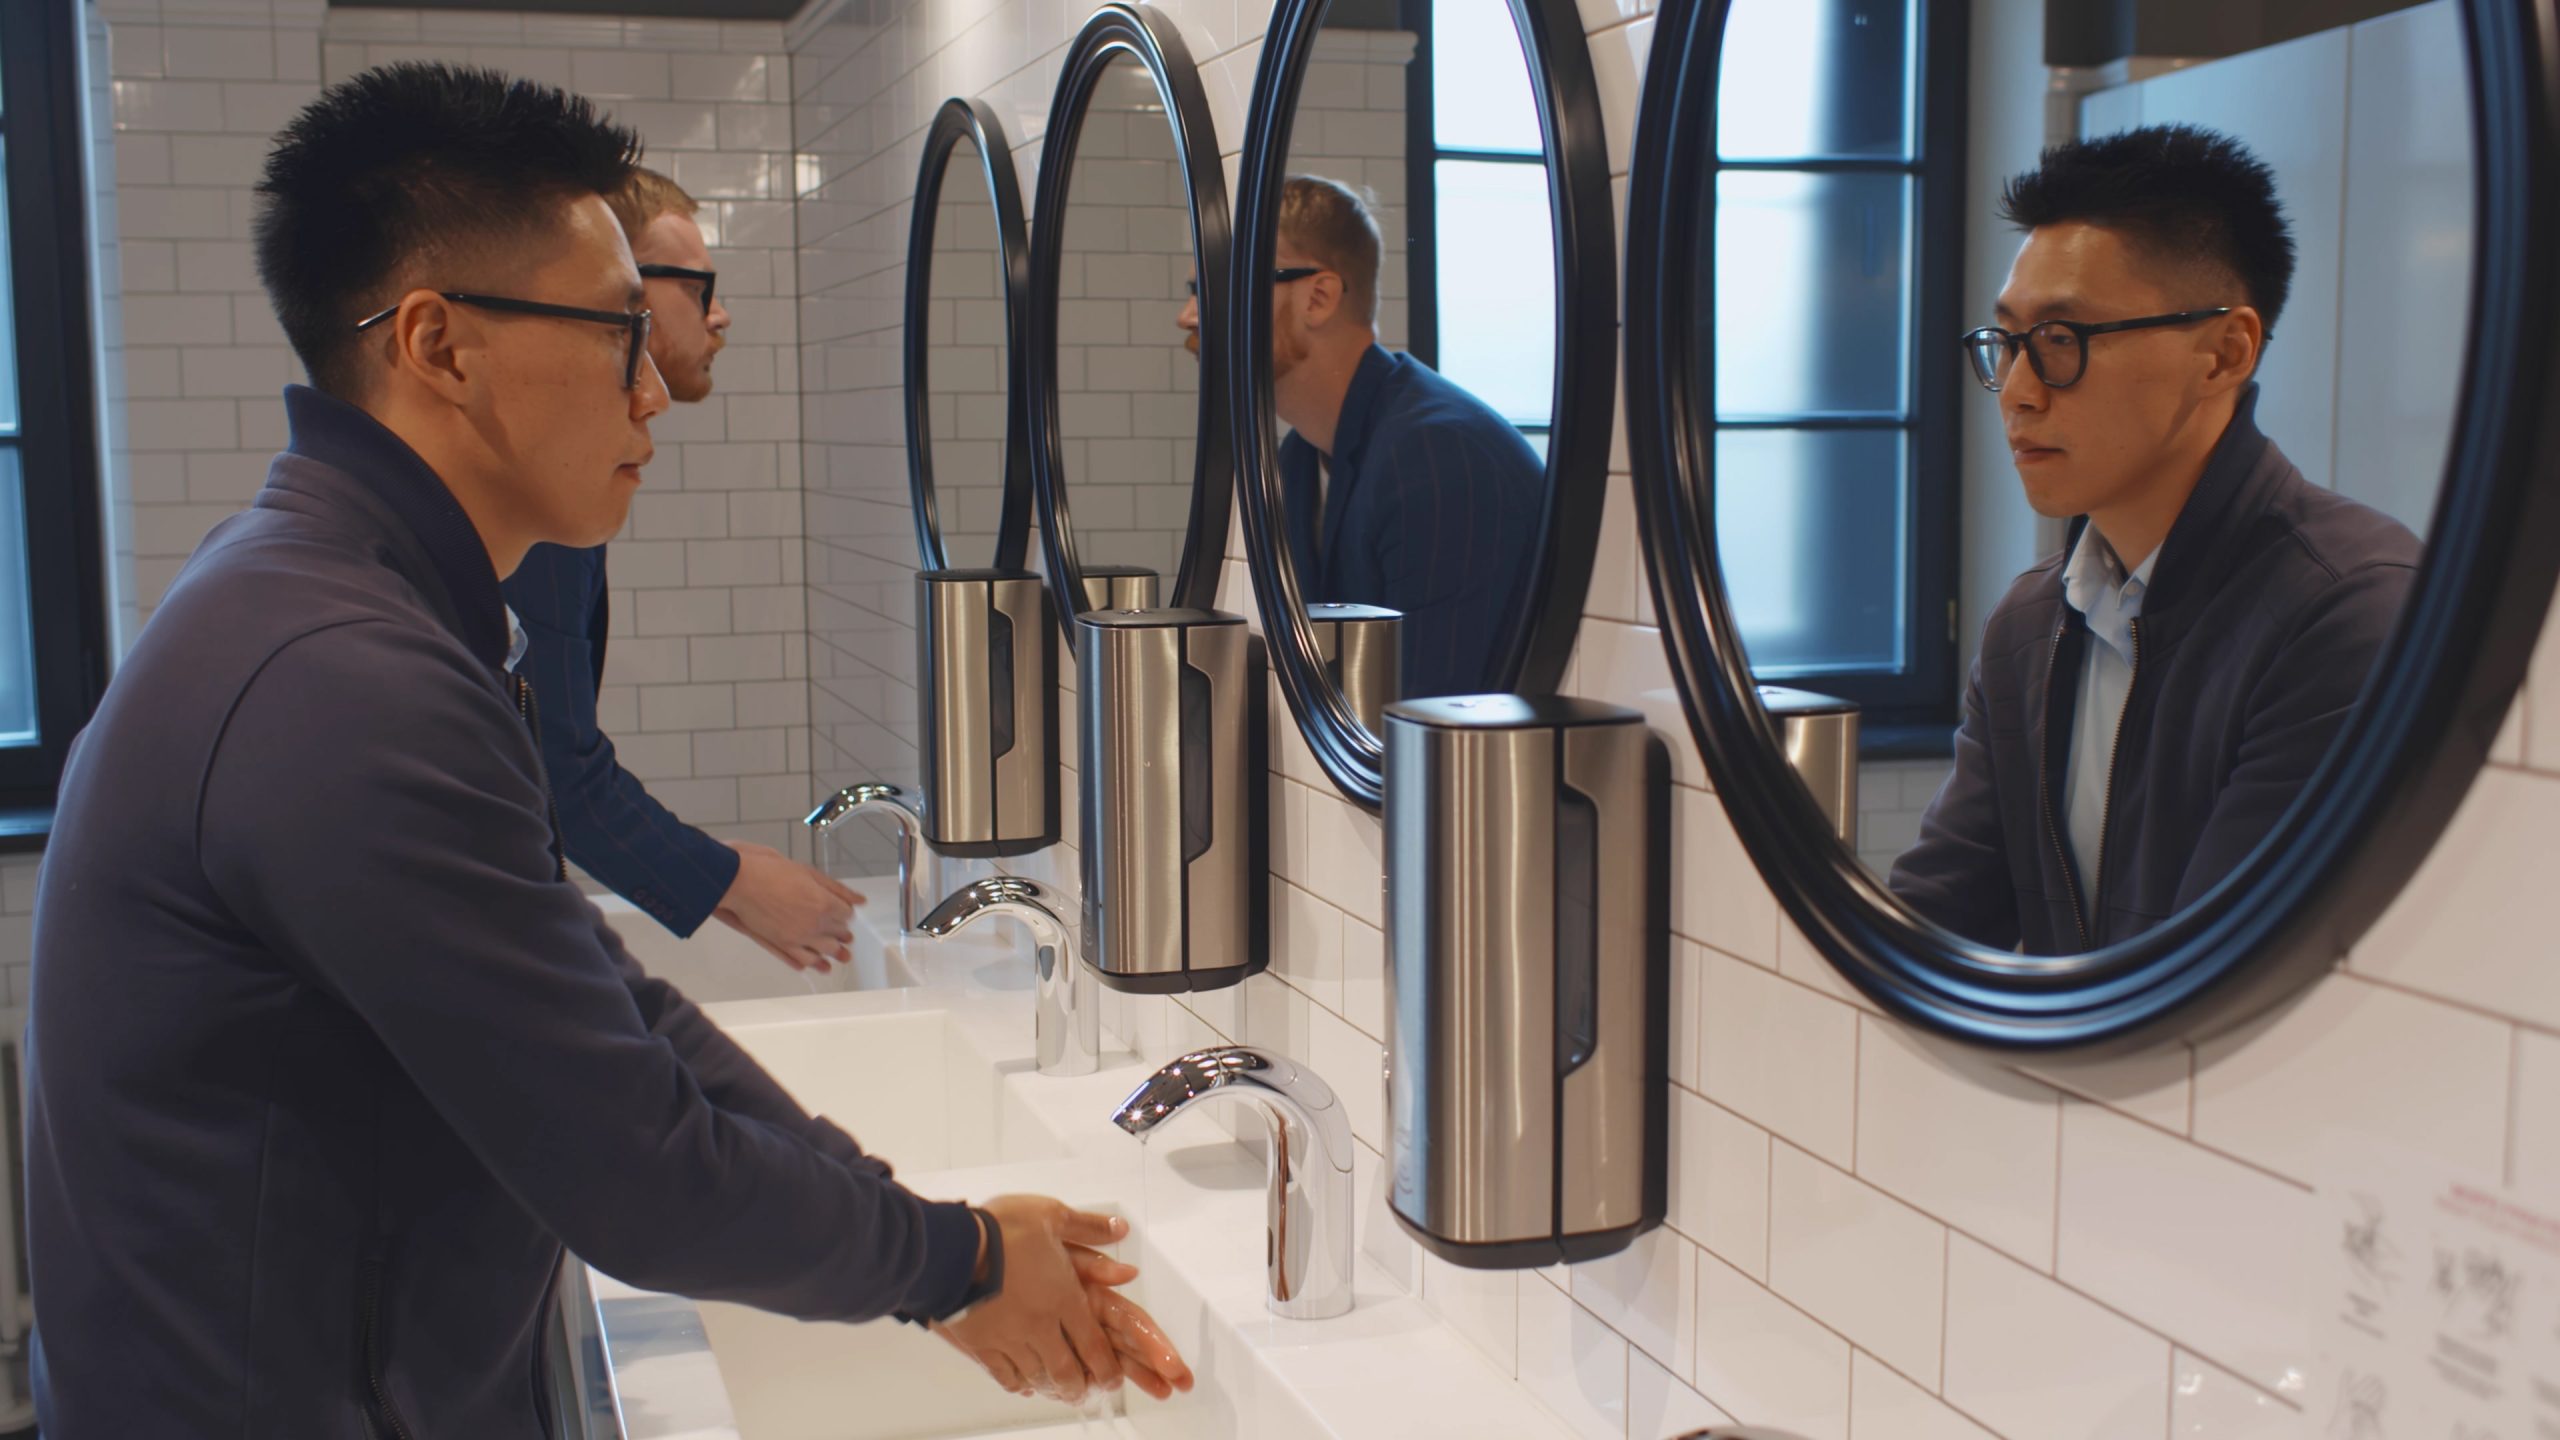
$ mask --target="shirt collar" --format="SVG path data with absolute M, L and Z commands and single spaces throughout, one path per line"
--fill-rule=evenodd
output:
M 503 602 L 499 581 L 480 534 L 437 474 L 407 443 L 362 409 L 309 386 L 289 385 L 283 393 L 290 433 L 288 451 L 344 472 L 377 494 L 410 530 L 425 551 L 455 606 L 462 640 L 491 667 L 512 664 L 517 629 Z
M 2063 580 L 2065 601 L 2085 618 L 2092 630 L 2121 650 L 2127 647 L 2130 621 L 2139 615 L 2163 546 L 2157 547 L 2128 577 L 2117 554 L 2092 523 L 2084 527 L 2065 566 Z

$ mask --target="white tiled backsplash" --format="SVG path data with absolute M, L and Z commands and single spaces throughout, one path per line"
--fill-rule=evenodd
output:
M 252 498 L 285 434 L 279 391 L 303 378 L 259 287 L 248 240 L 256 177 L 271 134 L 324 83 L 391 60 L 465 61 L 576 88 L 643 133 L 650 163 L 693 193 L 733 325 L 709 401 L 674 407 L 653 426 L 659 449 L 609 564 L 612 645 L 598 713 L 624 764 L 678 815 L 719 835 L 804 849 L 810 750 L 799 483 L 799 423 L 788 72 L 780 25 L 321 7 L 312 0 L 101 0 L 114 88 L 117 272 L 121 278 L 120 355 L 127 421 L 118 455 L 131 492 L 131 612 L 145 618 L 206 528 Z
M 2560 638 L 2545 643 L 2534 686 L 2437 854 L 2341 970 L 2296 1007 L 2223 1040 L 2111 1060 L 2013 1064 L 1918 1037 L 1851 993 L 1783 919 L 1704 784 L 1649 620 L 1621 437 L 1571 690 L 1644 708 L 1676 754 L 1672 1182 L 1669 1225 L 1611 1261 L 1523 1274 L 1465 1272 L 1422 1257 L 1382 1213 L 1378 1073 L 1384 981 L 1376 820 L 1339 800 L 1272 696 L 1273 971 L 1240 989 L 1189 1003 L 1113 996 L 1106 1020 L 1151 1057 L 1224 1037 L 1275 1044 L 1331 1078 L 1354 1109 L 1365 1249 L 1577 1429 L 1640 1440 L 1737 1417 L 1827 1440 L 2250 1440 L 2308 1433 L 2309 1314 L 2291 1246 L 2310 1221 L 2316 1150 L 2332 1133 L 2428 1150 L 2544 1194 L 2560 1187 L 2560 1002 L 2549 936 L 2560 930 Z M 986 96 L 1011 128 L 1028 198 L 1051 84 L 1082 8 L 1023 0 L 894 0 L 776 27 L 332 10 L 306 0 L 103 0 L 126 66 L 159 66 L 119 80 L 122 270 L 135 300 L 124 338 L 153 380 L 135 387 L 136 559 L 150 589 L 282 439 L 272 396 L 279 343 L 237 255 L 255 139 L 330 67 L 434 49 L 600 87 L 680 161 L 678 177 L 719 194 L 724 292 L 778 297 L 738 333 L 777 347 L 763 388 L 738 364 L 719 402 L 661 428 L 675 466 L 618 555 L 615 669 L 624 738 L 720 735 L 782 729 L 788 774 L 769 776 L 777 817 L 822 785 L 914 771 L 913 630 L 895 331 L 909 190 L 922 126 L 946 94 Z M 1265 23 L 1257 0 L 1169 0 L 1202 71 L 1230 175 Z M 1622 204 L 1628 144 L 1651 21 L 1645 0 L 1585 4 Z M 0 863 L 0 969 L 21 997 L 32 862 Z M 805 475 L 807 609 L 786 566 L 715 547 L 739 539 L 789 540 Z M 816 744 L 794 758 L 788 695 L 805 627 Z M 1018 867 L 1074 891 L 1071 842 Z M 709 639 L 771 636 L 783 658 L 736 661 Z M 243 396 L 189 390 L 190 356 L 203 385 L 246 370 L 265 388 Z M 1221 603 L 1253 613 L 1232 535 Z M 792 215 L 784 182 L 796 190 L 801 296 L 793 334 Z M 268 51 L 236 34 L 198 44 L 201 31 L 265 29 Z M 771 110 L 789 86 L 791 154 Z M 2002 0 L 2028 26 L 2042 8 Z

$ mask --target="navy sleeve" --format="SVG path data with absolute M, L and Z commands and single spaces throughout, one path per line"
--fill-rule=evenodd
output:
M 535 546 L 503 588 L 529 642 L 518 668 L 531 685 L 540 709 L 542 759 L 552 787 L 565 849 L 573 863 L 679 936 L 689 936 L 712 915 L 734 881 L 740 864 L 735 850 L 676 817 L 618 762 L 614 747 L 597 722 L 597 693 L 602 679 L 605 619 L 605 551 L 572 549 L 547 544 Z
M 556 878 L 534 746 L 492 677 L 447 639 L 376 622 L 325 629 L 285 647 L 248 687 L 217 738 L 197 808 L 200 864 L 227 911 L 368 1025 L 443 1119 L 536 1218 L 577 1254 L 634 1285 L 831 1321 L 945 1313 L 965 1295 L 977 1256 L 977 1227 L 964 1205 L 922 1201 L 808 1116 L 671 989 L 633 976 L 581 894 Z

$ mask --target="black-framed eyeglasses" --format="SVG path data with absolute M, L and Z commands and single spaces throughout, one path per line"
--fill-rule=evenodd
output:
M 707 319 L 710 311 L 717 275 L 716 271 L 658 264 L 644 264 L 637 267 L 638 273 L 645 278 L 666 278 L 701 282 L 701 300 L 703 313 Z
M 443 300 L 501 312 L 578 320 L 626 328 L 629 336 L 622 384 L 625 390 L 636 389 L 639 366 L 645 354 L 652 325 L 652 311 L 645 309 L 636 312 L 606 311 L 462 292 L 437 292 Z M 395 315 L 400 306 L 396 304 L 360 322 L 355 328 L 360 333 Z
M 1997 394 L 2003 387 L 2022 347 L 2035 374 L 2048 389 L 2067 388 L 2085 375 L 2089 337 L 2102 334 L 2183 324 L 2229 314 L 2233 307 L 2224 306 L 2101 323 L 2056 320 L 2041 323 L 2023 332 L 2012 332 L 1996 327 L 1984 327 L 1966 333 L 1960 341 L 1980 385 Z
M 1322 267 L 1310 266 L 1284 268 L 1274 271 L 1271 282 L 1275 285 L 1290 283 L 1324 272 Z M 1195 299 L 1198 293 L 1196 277 L 1186 280 L 1186 292 Z

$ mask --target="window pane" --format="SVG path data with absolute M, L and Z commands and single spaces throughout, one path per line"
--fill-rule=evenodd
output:
M 5 146 L 0 146 L 0 436 L 15 435 L 19 422 L 19 402 L 13 306 L 13 285 L 9 245 Z
M 0 445 L 0 746 L 26 746 L 39 741 L 30 615 L 24 501 L 18 453 L 14 445 Z
M 1897 174 L 1823 174 L 1729 171 L 1719 175 L 1715 226 L 1716 410 L 1727 417 L 1883 412 L 1903 413 L 1907 354 L 1910 179 Z
M 1718 118 L 1720 152 L 1732 159 L 1903 158 L 1910 155 L 1910 66 L 1908 0 L 1733 0 L 1721 60 Z
M 1436 148 L 1532 154 L 1545 153 L 1524 50 L 1507 0 L 1433 0 L 1431 40 L 1435 139 Z
M 1754 672 L 1764 679 L 1849 670 L 1897 671 L 1902 667 L 1909 503 L 1904 432 L 1724 430 L 1717 435 L 1715 486 L 1718 543 L 1724 581 Z
M 1545 425 L 1550 423 L 1554 381 L 1555 266 L 1546 169 L 1541 165 L 1472 161 L 1439 161 L 1435 167 L 1440 371 L 1518 425 Z

